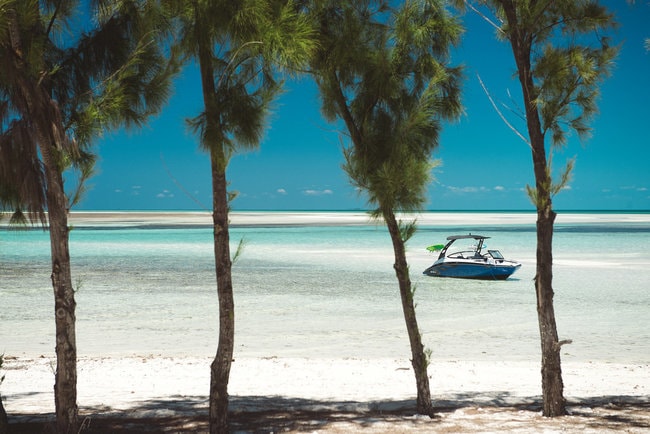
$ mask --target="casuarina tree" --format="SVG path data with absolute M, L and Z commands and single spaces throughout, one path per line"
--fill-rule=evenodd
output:
M 75 295 L 71 277 L 69 243 L 68 211 L 79 197 L 80 187 L 75 193 L 65 192 L 64 171 L 77 168 L 80 183 L 91 175 L 94 159 L 91 148 L 94 139 L 105 131 L 122 126 L 138 126 L 161 107 L 167 96 L 171 72 L 159 38 L 165 35 L 160 26 L 165 22 L 152 1 L 7 0 L 0 0 L 0 206 L 26 212 L 29 218 L 47 224 L 50 236 L 56 339 L 55 404 L 57 433 L 76 433 L 78 428 Z
M 233 193 L 228 191 L 226 170 L 231 157 L 235 152 L 257 147 L 261 139 L 271 103 L 282 87 L 275 73 L 304 67 L 310 56 L 314 44 L 312 27 L 291 1 L 269 0 L 247 0 L 234 2 L 225 0 L 197 0 L 182 2 L 171 0 L 164 3 L 178 19 L 178 45 L 186 60 L 195 62 L 198 66 L 202 90 L 203 112 L 188 121 L 188 125 L 199 137 L 201 148 L 207 152 L 211 162 L 214 250 L 219 310 L 219 335 L 217 351 L 211 366 L 209 424 L 211 433 L 228 433 L 228 385 L 234 348 L 235 312 L 231 270 L 232 262 L 229 243 L 229 204 Z
M 312 64 L 313 72 L 320 89 L 323 112 L 327 119 L 344 123 L 349 143 L 344 149 L 345 161 L 344 167 L 354 185 L 366 195 L 374 216 L 383 219 L 388 228 L 394 251 L 394 265 L 411 351 L 411 359 L 417 387 L 417 409 L 419 413 L 433 416 L 428 371 L 428 354 L 423 345 L 416 317 L 414 297 L 415 288 L 410 279 L 405 245 L 416 229 L 415 222 L 404 222 L 398 218 L 398 212 L 422 210 L 433 165 L 432 152 L 438 145 L 443 122 L 457 118 L 461 114 L 460 93 L 460 70 L 449 66 L 449 50 L 459 41 L 461 30 L 459 23 L 448 13 L 443 2 L 435 0 L 403 1 L 396 9 L 393 2 L 379 1 L 318 1 L 310 3 L 310 10 L 320 26 L 319 52 Z
M 467 4 L 494 25 L 498 39 L 510 43 L 515 63 L 516 74 L 521 88 L 527 133 L 527 142 L 531 150 L 535 180 L 535 187 L 528 187 L 528 192 L 537 210 L 537 236 L 535 285 L 542 358 L 541 368 L 542 378 L 543 414 L 549 417 L 565 415 L 560 350 L 567 340 L 559 341 L 553 302 L 553 254 L 552 247 L 554 223 L 556 216 L 551 199 L 564 188 L 570 179 L 573 163 L 572 159 L 554 180 L 551 156 L 553 149 L 565 145 L 570 132 L 575 132 L 581 139 L 587 137 L 590 131 L 587 123 L 597 111 L 596 101 L 600 84 L 610 73 L 618 49 L 611 46 L 606 34 L 614 25 L 613 16 L 596 0 L 539 0 L 535 1 L 501 0 L 488 0 L 472 2 L 468 0 L 459 4 Z

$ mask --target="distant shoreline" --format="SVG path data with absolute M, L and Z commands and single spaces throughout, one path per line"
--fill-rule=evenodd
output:
M 71 211 L 68 224 L 77 228 L 207 228 L 212 227 L 211 211 Z M 231 227 L 293 227 L 316 226 L 360 226 L 382 224 L 372 219 L 367 211 L 233 211 L 229 214 Z M 401 213 L 399 217 L 408 220 L 416 218 L 419 225 L 428 226 L 475 226 L 534 225 L 536 221 L 536 212 L 532 211 L 426 211 L 419 213 Z M 650 212 L 635 211 L 631 212 L 601 211 L 558 212 L 556 224 L 583 224 L 587 225 L 602 224 L 635 224 L 650 225 Z M 8 228 L 8 218 L 0 221 L 0 228 Z
M 230 213 L 362 213 L 366 214 L 372 211 L 368 209 L 232 209 Z M 199 209 L 73 209 L 71 213 L 141 213 L 145 214 L 158 213 L 211 213 L 211 210 Z M 479 209 L 475 210 L 463 209 L 428 209 L 420 211 L 423 213 L 434 213 L 438 214 L 455 213 L 480 214 L 501 213 L 526 214 L 536 214 L 536 209 Z M 650 214 L 650 209 L 645 210 L 607 209 L 554 209 L 557 214 Z

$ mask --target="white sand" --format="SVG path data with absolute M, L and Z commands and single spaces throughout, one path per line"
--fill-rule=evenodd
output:
M 364 420 L 376 432 L 390 432 L 396 429 L 442 432 L 472 431 L 555 432 L 588 432 L 594 418 L 602 420 L 592 432 L 616 431 L 623 426 L 627 432 L 643 432 L 650 427 L 650 410 L 647 405 L 650 394 L 650 366 L 600 363 L 565 363 L 563 367 L 566 397 L 575 416 L 550 420 L 527 408 L 540 399 L 539 370 L 534 362 L 434 361 L 429 368 L 434 405 L 444 410 L 434 427 L 430 419 L 419 416 L 380 418 L 371 423 L 378 412 L 412 408 L 415 392 L 414 377 L 408 360 L 376 359 L 338 359 L 280 358 L 252 359 L 242 358 L 233 363 L 230 385 L 231 411 L 262 411 L 330 410 L 344 413 L 369 414 Z M 159 417 L 206 412 L 210 358 L 171 358 L 159 356 L 134 356 L 122 358 L 82 358 L 78 367 L 78 398 L 82 415 L 127 414 L 132 417 Z M 12 358 L 6 361 L 6 379 L 1 387 L 8 414 L 41 414 L 53 412 L 53 359 L 43 357 L 38 359 Z M 342 420 L 322 428 L 329 432 L 346 432 L 357 428 L 357 422 Z M 620 418 L 624 412 L 635 424 L 611 424 L 611 413 Z M 646 405 L 645 409 L 618 407 L 621 403 Z
M 69 223 L 74 226 L 115 226 L 196 225 L 207 226 L 212 223 L 211 212 L 89 212 L 79 211 L 71 213 Z M 230 221 L 233 226 L 324 225 L 364 225 L 372 222 L 367 212 L 272 212 L 239 211 L 230 213 Z M 400 214 L 403 219 L 417 218 L 418 223 L 424 225 L 455 225 L 459 224 L 506 225 L 535 224 L 536 216 L 535 212 L 523 213 L 479 213 L 445 212 L 426 212 L 415 214 Z M 611 213 L 605 214 L 571 213 L 560 212 L 556 220 L 556 224 L 592 224 L 618 222 L 623 223 L 650 223 L 650 214 L 623 214 Z M 8 223 L 5 219 L 0 225 Z

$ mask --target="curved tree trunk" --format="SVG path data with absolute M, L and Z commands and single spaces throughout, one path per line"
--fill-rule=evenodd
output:
M 227 184 L 222 160 L 215 156 L 212 151 L 213 210 L 214 242 L 214 248 L 219 306 L 219 340 L 216 356 L 211 365 L 210 398 L 210 407 L 209 422 L 211 434 L 229 433 L 228 408 L 228 385 L 234 347 L 234 303 L 231 270 L 232 265 L 231 261 L 229 243 L 228 210 Z
M 404 242 L 401 235 L 396 217 L 392 211 L 384 211 L 383 216 L 388 228 L 393 246 L 395 259 L 394 268 L 398 280 L 403 311 L 410 344 L 412 357 L 411 361 L 413 366 L 417 390 L 417 413 L 434 417 L 434 412 L 431 398 L 428 371 L 428 362 L 422 342 L 417 321 L 413 296 L 412 284 L 410 280 Z

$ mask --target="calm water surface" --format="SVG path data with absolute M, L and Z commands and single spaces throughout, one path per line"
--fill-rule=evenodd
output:
M 242 238 L 245 250 L 233 267 L 236 309 L 236 357 L 385 357 L 406 358 L 410 355 L 392 263 L 392 248 L 384 226 L 351 226 L 252 227 L 232 229 L 232 251 Z M 70 233 L 74 280 L 77 286 L 77 332 L 79 355 L 128 355 L 132 354 L 191 355 L 212 355 L 216 349 L 217 304 L 210 228 L 126 228 L 77 228 Z M 526 360 L 539 358 L 539 340 L 533 283 L 536 239 L 534 224 L 460 225 L 422 226 L 407 246 L 412 277 L 415 284 L 418 319 L 425 343 L 436 360 Z M 647 363 L 650 359 L 650 252 L 650 223 L 599 223 L 596 217 L 593 224 L 557 225 L 554 241 L 554 281 L 556 314 L 560 339 L 573 339 L 573 344 L 563 347 L 563 360 Z M 48 233 L 37 231 L 0 231 L 0 352 L 11 355 L 53 354 L 53 312 Z M 490 236 L 487 245 L 524 264 L 508 281 L 494 282 L 431 278 L 420 273 L 436 259 L 424 247 L 443 242 L 448 235 L 470 232 Z

